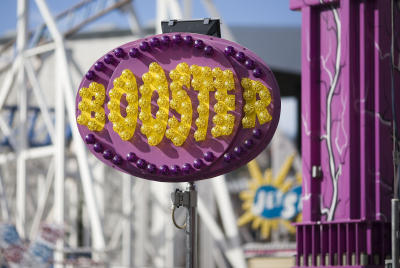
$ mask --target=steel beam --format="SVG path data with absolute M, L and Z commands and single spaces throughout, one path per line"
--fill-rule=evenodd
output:
M 25 238 L 26 202 L 26 164 L 24 154 L 24 152 L 27 148 L 27 111 L 28 103 L 25 73 L 23 63 L 23 56 L 20 57 L 21 63 L 18 67 L 17 79 L 18 91 L 19 115 L 18 129 L 19 131 L 18 135 L 17 158 L 17 181 L 16 204 L 16 226 L 19 233 L 22 238 Z M 28 4 L 27 0 L 18 0 L 17 5 L 17 42 L 16 40 L 17 53 L 22 56 L 26 46 L 27 40 L 28 7 Z

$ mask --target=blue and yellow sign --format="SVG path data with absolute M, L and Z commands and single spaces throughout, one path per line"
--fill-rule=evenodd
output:
M 292 180 L 285 180 L 292 165 L 295 156 L 293 153 L 285 162 L 275 179 L 272 178 L 272 170 L 268 168 L 263 176 L 257 163 L 255 160 L 251 161 L 248 166 L 252 179 L 249 186 L 249 189 L 240 193 L 240 197 L 244 202 L 242 207 L 246 212 L 239 218 L 238 223 L 240 227 L 252 221 L 252 228 L 256 229 L 260 228 L 262 238 L 268 238 L 271 231 L 277 229 L 278 224 L 285 226 L 289 232 L 294 233 L 296 229 L 291 224 L 292 221 L 299 221 L 301 218 L 301 177 L 300 173 L 296 173 L 296 183 Z

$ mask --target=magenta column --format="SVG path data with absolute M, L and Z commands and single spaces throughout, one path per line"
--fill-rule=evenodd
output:
M 390 45 L 391 41 L 391 0 L 386 0 L 291 0 L 290 9 L 302 11 L 302 147 L 303 169 L 303 222 L 297 225 L 297 246 L 296 267 L 338 267 L 384 267 L 384 260 L 390 253 L 390 200 L 393 196 L 392 124 L 391 69 Z M 395 97 L 397 120 L 400 116 L 400 7 L 395 6 L 395 12 Z

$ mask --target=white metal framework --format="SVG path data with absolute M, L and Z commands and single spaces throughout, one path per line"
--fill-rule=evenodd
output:
M 56 267 L 68 266 L 66 254 L 77 254 L 90 253 L 93 261 L 107 266 L 140 267 L 178 267 L 180 255 L 184 250 L 183 234 L 173 228 L 170 216 L 170 193 L 174 185 L 146 181 L 119 174 L 106 168 L 88 154 L 78 132 L 75 121 L 75 94 L 77 89 L 71 76 L 72 69 L 79 69 L 66 39 L 90 22 L 117 8 L 127 16 L 133 35 L 141 36 L 142 28 L 130 0 L 85 0 L 54 17 L 44 0 L 34 1 L 45 23 L 30 33 L 28 26 L 30 7 L 28 0 L 18 0 L 17 11 L 17 30 L 15 57 L 1 67 L 0 112 L 4 112 L 8 105 L 14 105 L 18 118 L 11 124 L 0 115 L 0 134 L 9 147 L 0 146 L 0 192 L 1 222 L 14 222 L 22 239 L 32 240 L 36 237 L 41 222 L 46 221 L 63 225 L 66 232 L 63 239 L 57 243 L 54 258 Z M 198 186 L 200 191 L 198 209 L 201 226 L 200 251 L 201 267 L 227 267 L 226 260 L 234 267 L 246 267 L 230 198 L 224 176 L 210 181 L 199 182 Z M 160 21 L 171 18 L 179 19 L 192 17 L 192 0 L 156 0 L 156 32 L 161 32 Z M 33 147 L 29 138 L 30 108 L 36 106 L 51 141 L 46 145 Z M 43 63 L 50 60 L 54 75 L 53 84 L 46 83 L 46 74 L 41 73 Z M 211 0 L 201 0 L 210 16 L 219 17 L 218 11 Z M 224 23 L 222 30 L 225 38 L 233 39 L 230 31 Z M 222 227 L 214 220 L 218 209 L 221 216 Z M 67 130 L 71 130 L 71 140 L 66 139 Z M 214 188 L 214 194 L 203 190 L 210 187 Z M 4 48 L 12 51 L 12 45 Z

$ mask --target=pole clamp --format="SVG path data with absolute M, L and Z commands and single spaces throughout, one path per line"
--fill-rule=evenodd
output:
M 192 208 L 197 206 L 197 191 L 191 186 L 190 185 L 187 189 L 183 191 L 179 189 L 176 189 L 175 192 L 171 193 L 171 197 L 173 205 L 172 212 L 172 220 L 175 226 L 179 229 L 185 229 L 186 227 L 187 213 L 186 216 L 185 223 L 182 225 L 177 224 L 175 218 L 175 212 L 176 208 L 178 208 L 182 206 L 188 209 Z

